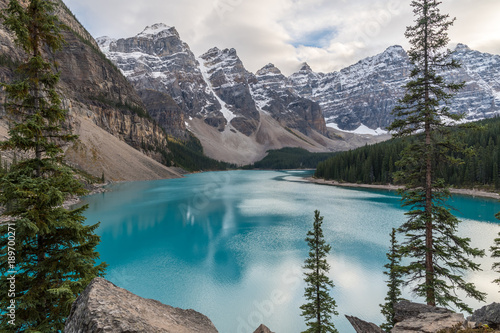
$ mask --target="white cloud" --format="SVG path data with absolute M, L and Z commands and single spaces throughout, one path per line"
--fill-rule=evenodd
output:
M 185 0 L 181 1 L 167 0 L 145 0 L 140 2 L 128 0 L 87 1 L 65 0 L 67 4 L 81 22 L 95 37 L 106 35 L 117 38 L 133 36 L 143 30 L 145 26 L 160 22 L 176 27 L 184 41 L 188 43 L 197 57 L 215 45 L 220 48 L 235 48 L 248 70 L 255 71 L 270 62 L 274 63 L 287 75 L 298 69 L 301 62 L 307 61 L 314 70 L 323 72 L 336 70 L 354 63 L 365 57 L 377 54 L 393 44 L 408 46 L 403 34 L 406 26 L 412 24 L 413 20 L 409 0 Z M 496 35 L 500 28 L 500 21 L 497 17 L 500 10 L 500 2 L 496 0 L 449 0 L 443 2 L 442 11 L 458 18 L 450 32 L 452 43 L 464 43 L 483 52 L 500 53 L 500 38 Z

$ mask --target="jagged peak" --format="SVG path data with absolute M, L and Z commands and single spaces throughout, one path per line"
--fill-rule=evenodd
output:
M 391 52 L 396 51 L 400 52 L 405 50 L 404 49 L 401 45 L 391 45 L 393 46 L 389 46 L 384 52 Z
M 388 55 L 388 54 L 392 55 L 394 54 L 402 56 L 406 55 L 406 52 L 402 46 L 398 45 L 394 45 L 389 47 L 381 54 Z
M 270 63 L 268 64 L 256 72 L 256 75 L 259 76 L 268 75 L 266 74 L 282 75 L 281 71 L 274 65 L 274 64 Z
M 471 50 L 467 45 L 462 43 L 458 43 L 455 49 L 455 51 L 469 51 Z
M 167 25 L 163 23 L 157 23 L 150 26 L 147 26 L 141 33 L 137 34 L 136 38 L 137 37 L 152 37 L 156 36 L 161 35 L 161 37 L 166 37 L 166 35 L 174 35 L 178 36 L 178 34 L 175 28 Z M 164 33 L 167 32 L 167 34 Z
M 214 58 L 221 54 L 222 51 L 217 47 L 213 47 L 199 57 L 205 60 L 210 58 Z
M 229 59 L 229 58 L 237 60 L 239 59 L 236 50 L 233 48 L 228 49 L 228 48 L 222 50 L 217 47 L 210 48 L 207 52 L 199 57 L 205 60 L 210 59 L 220 58 L 225 59 Z
M 303 62 L 299 71 L 313 72 L 312 68 L 311 68 L 307 62 Z
M 235 48 L 227 48 L 225 49 L 221 52 L 226 53 L 232 55 L 237 55 L 237 52 Z

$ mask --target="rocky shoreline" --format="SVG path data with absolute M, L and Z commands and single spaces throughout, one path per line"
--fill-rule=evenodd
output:
M 103 193 L 109 191 L 104 188 L 104 187 L 110 184 L 110 182 L 106 182 L 106 183 L 95 184 L 91 184 L 87 186 L 88 193 L 84 196 L 95 195 L 93 194 Z M 75 196 L 71 198 L 66 200 L 63 205 L 64 208 L 68 209 L 72 206 L 78 204 L 81 200 L 82 197 L 78 196 Z
M 304 179 L 312 183 L 322 185 L 335 186 L 353 188 L 379 189 L 395 191 L 402 188 L 402 186 L 394 185 L 378 185 L 368 184 L 348 183 L 340 182 L 332 180 L 327 180 L 310 177 Z M 500 200 L 500 194 L 498 193 L 485 191 L 481 190 L 471 189 L 450 189 L 451 193 L 455 194 L 464 195 L 475 197 L 490 198 Z

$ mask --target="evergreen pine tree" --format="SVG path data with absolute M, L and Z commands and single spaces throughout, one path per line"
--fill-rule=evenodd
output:
M 386 322 L 380 327 L 387 332 L 391 331 L 395 324 L 394 315 L 394 307 L 398 302 L 402 300 L 401 295 L 401 289 L 403 282 L 400 270 L 400 265 L 401 255 L 399 249 L 399 245 L 396 239 L 396 229 L 393 228 L 391 234 L 391 246 L 389 251 L 386 255 L 389 262 L 384 267 L 388 270 L 383 273 L 389 277 L 387 283 L 388 291 L 385 304 L 381 305 L 381 313 L 386 317 Z
M 329 289 L 334 287 L 333 283 L 326 274 L 329 272 L 330 267 L 326 258 L 332 247 L 325 242 L 322 229 L 323 218 L 316 209 L 313 226 L 313 230 L 309 231 L 305 240 L 309 246 L 309 257 L 305 260 L 304 267 L 307 271 L 305 274 L 306 287 L 304 296 L 309 302 L 299 307 L 302 311 L 301 315 L 305 317 L 306 324 L 309 328 L 302 333 L 316 333 L 337 332 L 336 328 L 331 320 L 332 315 L 339 315 L 336 311 L 336 303 L 329 293 Z
M 492 258 L 500 258 L 500 233 L 498 234 L 499 238 L 494 239 L 495 245 L 490 248 Z M 493 263 L 492 268 L 495 272 L 500 274 L 500 262 L 495 262 L 497 263 Z M 492 282 L 497 284 L 500 285 L 500 277 L 499 277 Z M 496 218 L 500 220 L 500 212 L 496 214 Z
M 406 187 L 401 192 L 404 206 L 409 207 L 408 220 L 398 230 L 407 236 L 401 247 L 402 256 L 414 259 L 403 269 L 417 296 L 424 297 L 428 305 L 438 305 L 447 306 L 452 303 L 462 310 L 472 311 L 457 295 L 456 290 L 463 290 L 470 297 L 483 301 L 486 295 L 478 291 L 473 284 L 465 281 L 463 277 L 466 270 L 479 271 L 479 265 L 472 261 L 470 257 L 484 256 L 484 251 L 469 247 L 470 239 L 456 236 L 459 221 L 451 212 L 445 201 L 451 195 L 444 181 L 437 177 L 437 168 L 440 163 L 452 164 L 459 162 L 448 153 L 452 151 L 459 151 L 464 148 L 452 140 L 448 132 L 449 126 L 462 119 L 463 115 L 453 114 L 447 106 L 448 100 L 453 97 L 453 93 L 462 88 L 463 84 L 445 82 L 438 72 L 456 68 L 460 65 L 450 57 L 450 51 L 443 51 L 449 41 L 447 30 L 453 24 L 448 15 L 441 14 L 439 8 L 440 2 L 435 0 L 415 0 L 410 3 L 416 17 L 414 26 L 408 27 L 405 34 L 412 46 L 408 54 L 413 66 L 410 82 L 406 86 L 406 93 L 393 112 L 396 118 L 389 128 L 397 138 L 417 134 L 417 140 L 406 148 L 398 165 L 402 170 L 395 175 Z
M 23 152 L 22 156 L 0 180 L 0 204 L 6 208 L 3 215 L 9 218 L 11 222 L 0 227 L 0 290 L 8 291 L 11 283 L 5 278 L 15 276 L 15 297 L 5 292 L 0 293 L 0 308 L 4 310 L 15 301 L 15 321 L 1 320 L 0 327 L 1 332 L 59 332 L 63 330 L 65 320 L 76 297 L 94 277 L 103 275 L 105 264 L 96 265 L 99 254 L 94 250 L 101 239 L 93 233 L 98 225 L 85 226 L 83 214 L 86 207 L 71 210 L 61 207 L 65 199 L 71 196 L 84 194 L 84 188 L 75 178 L 71 170 L 62 164 L 62 145 L 76 138 L 62 128 L 67 111 L 61 108 L 61 100 L 55 89 L 60 75 L 54 73 L 54 64 L 45 60 L 44 54 L 57 50 L 62 44 L 61 26 L 55 14 L 55 3 L 45 0 L 32 0 L 21 4 L 16 0 L 10 0 L 8 6 L 1 14 L 4 25 L 14 33 L 18 45 L 24 50 L 26 57 L 18 69 L 20 81 L 10 84 L 2 84 L 6 89 L 8 101 L 6 107 L 10 122 L 9 138 L 0 144 L 1 150 L 15 150 Z M 15 240 L 8 239 L 9 231 L 15 232 Z
M 500 232 L 498 235 L 499 237 L 495 239 L 495 245 L 490 248 L 492 258 L 500 258 Z M 493 263 L 492 268 L 494 271 L 500 275 L 500 262 L 495 262 L 497 263 Z M 500 277 L 499 277 L 492 282 L 500 285 Z

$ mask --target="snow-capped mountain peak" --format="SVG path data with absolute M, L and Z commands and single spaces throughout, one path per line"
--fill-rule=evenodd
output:
M 311 68 L 307 62 L 304 62 L 301 66 L 300 70 L 298 71 L 301 72 L 313 72 L 312 68 Z
M 175 28 L 167 25 L 163 23 L 159 23 L 148 26 L 143 30 L 143 31 L 136 35 L 137 38 L 162 38 L 170 36 L 168 35 L 179 36 L 178 33 Z
M 470 51 L 471 50 L 467 45 L 460 43 L 458 43 L 455 49 L 456 52 Z
M 109 49 L 111 44 L 116 42 L 116 39 L 106 36 L 102 36 L 104 37 L 100 37 L 96 38 L 96 43 L 97 41 L 99 48 L 103 51 L 101 52 L 105 53 L 109 52 Z
M 259 76 L 265 76 L 278 75 L 282 75 L 281 71 L 274 65 L 274 64 L 270 63 L 268 64 L 256 72 L 256 75 Z

